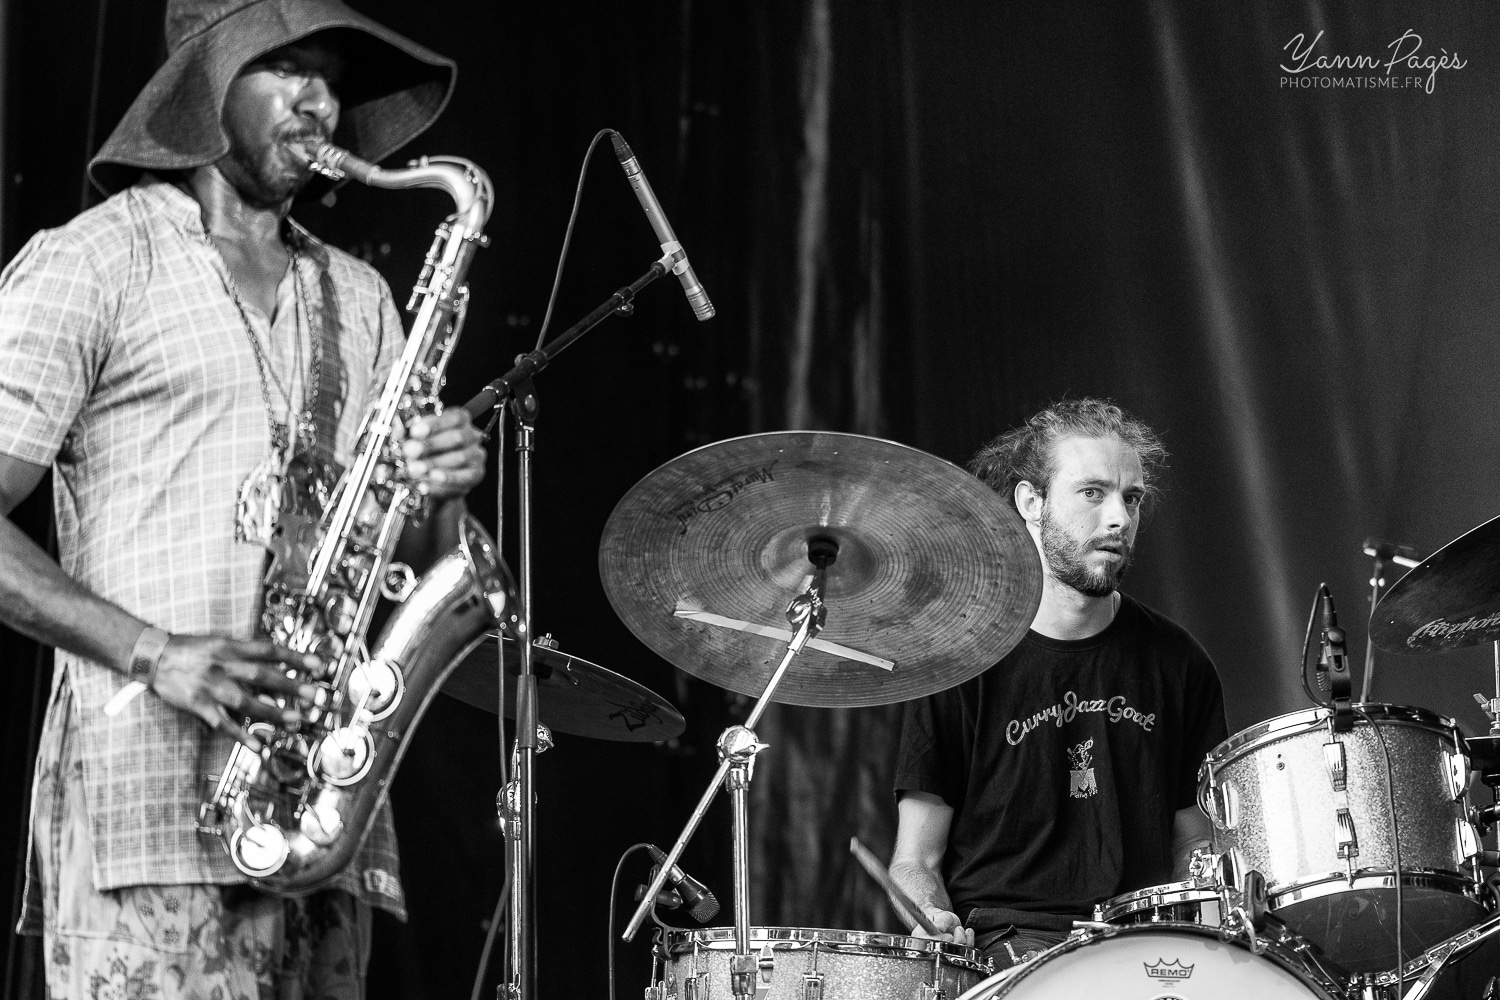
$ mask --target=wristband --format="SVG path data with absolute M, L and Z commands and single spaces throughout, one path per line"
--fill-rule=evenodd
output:
M 162 629 L 148 625 L 139 636 L 133 648 L 127 673 L 129 679 L 140 683 L 149 688 L 153 685 L 160 658 L 169 638 L 169 633 Z
M 139 636 L 133 648 L 126 673 L 129 680 L 103 708 L 105 715 L 112 717 L 118 714 L 137 696 L 154 683 L 160 657 L 169 639 L 169 632 L 153 626 L 147 626 Z

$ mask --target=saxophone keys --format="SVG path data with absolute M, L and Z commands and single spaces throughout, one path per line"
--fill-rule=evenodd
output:
M 358 664 L 352 669 L 347 684 L 348 697 L 347 704 L 350 708 L 367 713 L 370 721 L 378 721 L 389 716 L 404 695 L 404 677 L 394 663 L 387 659 L 379 658 Z
M 344 821 L 336 805 L 325 799 L 324 795 L 320 794 L 302 808 L 299 820 L 299 828 L 305 837 L 320 846 L 328 846 L 336 842 L 344 828 Z
M 313 777 L 337 786 L 346 786 L 357 782 L 367 774 L 373 761 L 374 751 L 373 742 L 367 728 L 353 726 L 344 726 L 332 730 L 316 744 L 308 762 L 309 770 Z
M 417 585 L 416 574 L 409 565 L 399 562 L 390 562 L 381 581 L 381 594 L 388 599 L 397 603 L 404 602 Z
M 270 823 L 256 822 L 234 832 L 228 842 L 231 859 L 239 870 L 252 877 L 262 877 L 272 874 L 282 866 L 290 852 L 289 842 L 280 828 Z
M 330 632 L 340 637 L 347 636 L 354 628 L 359 603 L 349 593 L 336 593 L 326 600 L 323 608 L 324 622 Z

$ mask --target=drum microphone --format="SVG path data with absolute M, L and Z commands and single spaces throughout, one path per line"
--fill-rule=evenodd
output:
M 665 885 L 675 891 L 689 908 L 689 915 L 698 922 L 705 923 L 719 912 L 720 906 L 714 894 L 701 883 L 689 876 L 674 864 L 669 868 Z M 666 859 L 666 853 L 656 846 L 648 844 L 647 849 L 653 859 L 659 867 Z
M 671 269 L 677 275 L 698 320 L 703 321 L 713 317 L 716 311 L 691 266 L 686 254 L 668 222 L 645 175 L 629 146 L 618 132 L 612 132 L 612 143 L 623 170 L 661 244 L 664 254 L 681 255 Z
M 1322 620 L 1321 640 L 1322 650 L 1319 667 L 1320 672 L 1326 674 L 1332 692 L 1333 728 L 1335 732 L 1350 732 L 1353 727 L 1353 717 L 1350 702 L 1352 686 L 1347 660 L 1344 631 L 1338 627 L 1336 612 L 1330 590 L 1324 582 L 1319 589 L 1319 607 Z

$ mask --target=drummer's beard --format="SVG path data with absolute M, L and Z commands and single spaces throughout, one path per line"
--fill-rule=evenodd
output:
M 1043 503 L 1039 524 L 1042 548 L 1050 573 L 1058 581 L 1089 597 L 1105 597 L 1117 590 L 1132 560 L 1133 546 L 1127 537 L 1099 536 L 1080 540 L 1071 535 L 1054 517 L 1049 503 Z M 1122 558 L 1117 561 L 1105 561 L 1101 567 L 1090 566 L 1089 556 L 1103 544 L 1117 545 Z

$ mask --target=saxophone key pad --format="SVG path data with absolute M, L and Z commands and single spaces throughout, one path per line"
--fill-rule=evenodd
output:
M 343 831 L 344 823 L 337 806 L 333 803 L 325 801 L 321 795 L 306 804 L 300 812 L 299 821 L 299 830 L 310 840 L 321 847 L 333 844 Z
M 373 742 L 367 729 L 357 726 L 343 726 L 331 731 L 317 743 L 309 760 L 309 770 L 315 777 L 337 786 L 347 786 L 360 780 L 368 772 L 373 761 L 374 751 Z
M 229 843 L 231 858 L 239 869 L 246 874 L 255 877 L 267 875 L 278 870 L 287 858 L 290 848 L 287 838 L 278 826 L 267 823 L 255 823 L 234 832 Z
M 390 660 L 379 658 L 358 664 L 352 669 L 347 686 L 349 707 L 366 712 L 370 721 L 378 721 L 389 716 L 404 695 L 404 679 L 399 669 Z

